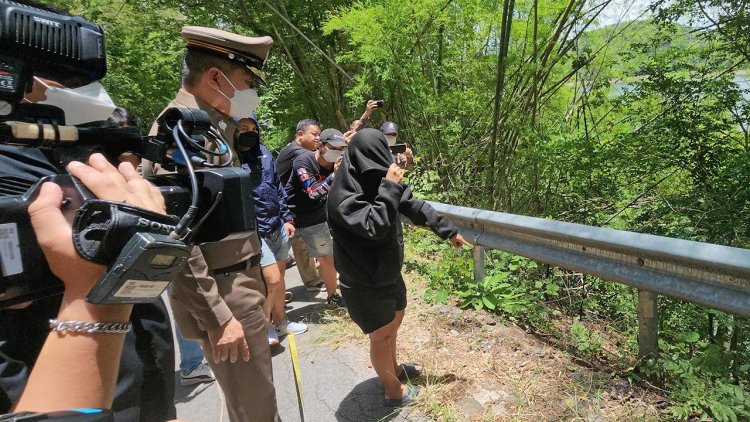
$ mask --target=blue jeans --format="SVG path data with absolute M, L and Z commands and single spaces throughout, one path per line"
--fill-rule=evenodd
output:
M 176 325 L 175 324 L 177 342 L 180 354 L 180 369 L 182 374 L 187 374 L 199 366 L 202 362 L 204 357 L 199 343 L 196 341 L 183 338 Z
M 289 251 L 291 246 L 291 241 L 288 236 L 283 223 L 280 227 L 265 235 L 261 235 L 261 267 L 266 267 L 270 265 L 276 264 L 277 261 L 286 261 L 289 255 Z

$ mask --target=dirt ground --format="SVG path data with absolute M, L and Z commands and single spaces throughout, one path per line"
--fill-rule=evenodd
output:
M 399 332 L 399 358 L 404 362 L 418 362 L 424 366 L 425 374 L 414 383 L 424 387 L 417 405 L 418 411 L 437 421 L 652 421 L 668 419 L 660 410 L 666 403 L 662 395 L 630 384 L 627 380 L 613 375 L 614 370 L 598 365 L 594 368 L 565 351 L 563 347 L 528 333 L 523 329 L 488 313 L 461 309 L 455 306 L 427 304 L 421 297 L 427 283 L 412 274 L 405 274 L 409 293 L 409 304 L 404 322 Z M 345 314 L 331 314 L 334 324 L 327 324 L 331 335 L 326 337 L 332 346 L 355 343 L 367 348 L 366 339 Z M 602 348 L 616 351 L 616 346 L 605 337 Z

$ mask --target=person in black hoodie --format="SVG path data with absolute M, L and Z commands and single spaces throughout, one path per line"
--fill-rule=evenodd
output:
M 406 304 L 406 288 L 400 271 L 403 263 L 403 237 L 399 214 L 403 213 L 416 225 L 425 226 L 457 248 L 468 244 L 452 222 L 438 213 L 424 201 L 413 197 L 410 188 L 400 182 L 404 171 L 395 164 L 384 135 L 376 129 L 363 129 L 353 136 L 327 200 L 328 222 L 332 233 L 335 265 L 340 277 L 339 284 L 351 318 L 369 336 L 371 362 L 385 389 L 384 405 L 393 407 L 406 405 L 416 397 L 419 388 L 400 384 L 419 375 L 421 368 L 414 364 L 398 364 L 396 346 L 398 329 L 404 316 Z

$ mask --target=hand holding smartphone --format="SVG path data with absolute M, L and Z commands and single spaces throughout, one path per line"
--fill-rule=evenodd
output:
M 402 154 L 406 152 L 406 144 L 402 143 L 398 144 L 397 144 L 389 146 L 391 153 L 395 155 L 396 154 Z

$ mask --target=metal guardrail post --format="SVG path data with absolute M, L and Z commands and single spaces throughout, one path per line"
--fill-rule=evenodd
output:
M 653 292 L 645 290 L 638 290 L 638 307 L 637 312 L 639 329 L 638 334 L 639 358 L 654 357 L 658 354 L 658 327 L 659 323 L 658 306 L 658 295 Z
M 475 281 L 484 281 L 485 277 L 485 248 L 479 245 L 475 245 L 472 250 L 473 254 L 473 277 Z

